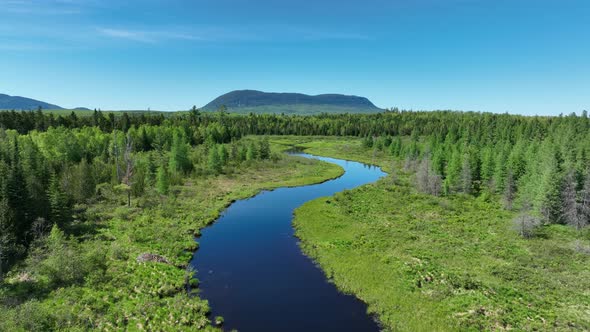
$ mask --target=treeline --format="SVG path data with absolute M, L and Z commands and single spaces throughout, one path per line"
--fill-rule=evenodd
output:
M 168 115 L 143 113 L 104 113 L 97 111 L 88 116 L 79 116 L 74 112 L 68 116 L 58 116 L 40 111 L 17 111 L 0 112 L 0 128 L 13 129 L 23 134 L 33 130 L 42 131 L 52 127 L 80 128 L 85 127 L 96 127 L 105 132 L 110 132 L 114 129 L 126 132 L 133 127 L 137 128 L 141 125 L 159 125 L 189 127 L 208 127 L 212 124 L 218 124 L 219 138 L 228 143 L 233 138 L 248 135 L 302 135 L 370 137 L 381 136 L 409 136 L 413 134 L 420 136 L 436 136 L 440 141 L 449 134 L 456 138 L 468 133 L 470 140 L 503 140 L 514 144 L 519 137 L 527 137 L 531 139 L 542 139 L 559 127 L 573 125 L 577 131 L 589 128 L 589 120 L 586 110 L 579 117 L 574 114 L 566 116 L 550 117 L 535 116 L 531 117 L 515 115 L 468 112 L 443 111 L 431 112 L 400 111 L 396 109 L 376 114 L 327 114 L 312 116 L 261 114 L 252 114 L 245 116 L 232 115 L 222 112 L 201 112 L 195 108 L 191 111 L 174 113 Z
M 20 134 L 16 131 L 0 129 L 0 275 L 13 263 L 22 258 L 33 241 L 47 234 L 54 225 L 67 230 L 75 215 L 74 208 L 119 194 L 126 193 L 130 205 L 133 198 L 141 197 L 149 189 L 164 195 L 168 194 L 171 185 L 180 184 L 185 177 L 224 173 L 229 173 L 242 164 L 257 160 L 278 159 L 279 155 L 272 153 L 267 138 L 257 140 L 226 136 L 218 123 L 198 127 L 144 124 L 137 127 L 132 125 L 126 132 L 118 130 L 106 132 L 97 126 L 70 129 L 65 127 L 50 127 L 45 131 L 34 130 L 26 134 Z
M 56 116 L 41 112 L 0 112 L 0 257 L 3 267 L 21 257 L 38 234 L 46 233 L 53 223 L 65 228 L 71 223 L 73 206 L 101 199 L 112 190 L 126 193 L 129 201 L 152 189 L 167 195 L 170 186 L 181 181 L 187 175 L 217 174 L 227 172 L 250 160 L 278 158 L 272 155 L 267 140 L 254 141 L 240 139 L 246 135 L 315 135 L 364 137 L 363 144 L 368 147 L 386 151 L 396 158 L 406 160 L 406 166 L 417 172 L 417 185 L 421 190 L 434 194 L 502 195 L 507 208 L 517 207 L 530 214 L 542 216 L 545 222 L 569 223 L 581 228 L 588 222 L 590 179 L 589 171 L 590 139 L 590 121 L 585 111 L 581 116 L 535 117 L 501 114 L 446 112 L 415 112 L 394 110 L 378 114 L 338 114 L 310 116 L 261 115 L 235 116 L 223 112 L 202 113 L 195 108 L 188 112 L 171 114 L 166 117 L 161 114 L 104 114 L 98 111 L 89 116 Z
M 527 229 L 543 223 L 557 223 L 568 224 L 580 229 L 590 224 L 590 122 L 585 111 L 581 116 L 545 118 L 529 118 L 501 115 L 496 116 L 484 115 L 477 117 L 467 114 L 440 114 L 442 119 L 445 115 L 448 121 L 439 123 L 440 127 L 415 128 L 409 136 L 367 136 L 362 140 L 365 147 L 385 151 L 394 157 L 404 161 L 404 168 L 415 173 L 416 187 L 423 192 L 435 195 L 460 193 L 486 197 L 500 195 L 506 209 L 519 209 L 521 214 L 517 221 L 522 233 L 531 233 Z M 488 117 L 496 120 L 488 123 Z

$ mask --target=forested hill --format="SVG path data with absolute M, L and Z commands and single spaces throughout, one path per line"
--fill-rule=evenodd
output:
M 29 110 L 36 109 L 40 107 L 43 109 L 62 109 L 62 107 L 56 105 L 33 99 L 17 96 L 12 96 L 4 94 L 0 94 L 0 109 L 11 110 Z
M 325 94 L 313 96 L 297 93 L 273 93 L 251 90 L 236 90 L 220 96 L 203 107 L 204 111 L 214 111 L 224 106 L 231 112 L 240 113 L 295 113 L 299 114 L 332 113 L 363 113 L 378 112 L 382 110 L 375 106 L 371 101 L 364 97 L 343 95 L 339 94 Z

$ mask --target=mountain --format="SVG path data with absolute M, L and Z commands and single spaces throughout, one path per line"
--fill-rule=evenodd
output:
M 365 97 L 343 95 L 339 94 L 325 94 L 313 96 L 297 93 L 271 93 L 253 90 L 236 90 L 218 97 L 203 107 L 202 109 L 206 111 L 214 111 L 222 106 L 226 106 L 229 112 L 242 113 L 277 113 L 310 114 L 326 112 L 329 113 L 359 113 L 380 112 L 381 110 Z
M 18 96 L 11 96 L 4 94 L 0 94 L 0 109 L 11 110 L 34 110 L 40 107 L 43 109 L 63 109 L 62 107 L 52 104 L 47 103 L 42 101 L 32 99 Z

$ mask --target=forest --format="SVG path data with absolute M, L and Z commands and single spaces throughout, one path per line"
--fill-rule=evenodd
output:
M 383 189 L 368 193 L 352 191 L 336 197 L 354 207 L 360 197 L 382 203 L 374 211 L 400 203 L 388 201 L 393 194 L 414 198 L 416 202 L 445 202 L 453 207 L 454 216 L 467 225 L 484 203 L 515 239 L 503 241 L 535 241 L 540 249 L 559 227 L 566 239 L 558 257 L 542 264 L 559 265 L 571 260 L 588 264 L 590 252 L 590 120 L 587 113 L 547 117 L 451 111 L 420 112 L 392 109 L 376 114 L 324 114 L 309 116 L 260 114 L 238 115 L 223 112 L 202 112 L 194 107 L 189 111 L 165 115 L 94 112 L 91 116 L 55 115 L 41 111 L 0 112 L 0 305 L 0 330 L 166 329 L 214 329 L 207 305 L 197 294 L 187 294 L 185 284 L 199 284 L 184 268 L 197 245 L 192 239 L 233 200 L 250 196 L 259 190 L 286 185 L 310 184 L 340 175 L 341 171 L 324 163 L 305 161 L 282 153 L 293 145 L 309 148 L 311 152 L 381 165 L 389 174 Z M 571 306 L 578 306 L 577 316 L 543 318 L 554 325 L 526 324 L 527 314 L 479 312 L 485 318 L 460 320 L 459 326 L 449 322 L 458 312 L 471 310 L 473 303 L 453 303 L 448 310 L 432 309 L 440 315 L 443 329 L 493 329 L 497 328 L 579 330 L 590 329 L 588 290 L 589 271 L 587 267 L 575 266 L 581 293 Z M 348 272 L 334 261 L 324 257 L 321 246 L 313 246 L 314 232 L 295 221 L 304 248 L 348 293 L 359 294 L 361 286 L 348 289 L 337 281 Z M 383 298 L 367 301 L 385 329 L 404 329 Z M 156 267 L 137 264 L 136 256 L 156 252 L 170 264 Z M 369 232 L 362 236 L 393 244 L 396 239 Z M 461 289 L 466 292 L 479 287 L 476 280 L 464 279 Z M 404 210 L 400 204 L 400 219 L 412 217 L 419 210 Z M 553 295 L 562 306 L 569 291 Z M 508 306 L 514 311 L 526 311 L 526 304 Z M 400 226 L 397 235 L 412 233 Z M 149 275 L 158 275 L 158 280 L 144 281 Z M 429 283 L 434 274 L 419 283 Z M 537 312 L 544 315 L 552 310 L 544 309 Z M 510 263 L 519 264 L 519 255 Z M 420 258 L 427 261 L 428 251 Z M 547 266 L 535 266 L 542 272 Z M 355 218 L 361 220 L 371 212 Z

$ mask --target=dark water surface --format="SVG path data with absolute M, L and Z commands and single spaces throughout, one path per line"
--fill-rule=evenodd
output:
M 379 168 L 356 162 L 314 156 L 306 154 L 296 154 L 304 157 L 318 159 L 340 165 L 346 173 L 339 178 L 319 184 L 292 188 L 281 188 L 271 191 L 265 191 L 252 198 L 238 201 L 232 204 L 213 225 L 204 229 L 198 241 L 200 245 L 190 264 L 197 272 L 201 297 L 209 301 L 213 316 L 224 316 L 224 330 L 236 329 L 242 332 L 259 331 L 378 331 L 379 327 L 366 312 L 366 305 L 352 296 L 342 294 L 328 281 L 323 273 L 300 249 L 292 227 L 293 210 L 304 203 L 319 197 L 332 195 L 338 192 L 376 181 L 385 174 Z

